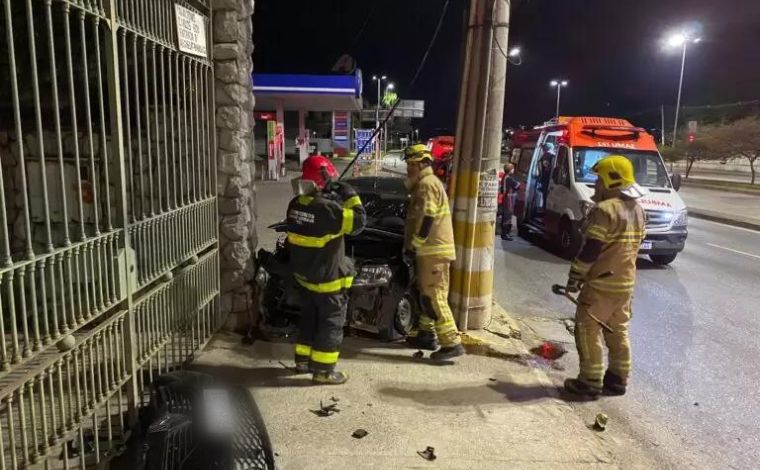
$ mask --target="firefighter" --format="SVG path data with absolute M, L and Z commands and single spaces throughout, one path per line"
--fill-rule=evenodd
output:
M 366 213 L 358 195 L 350 185 L 337 181 L 338 173 L 330 161 L 322 155 L 314 155 L 304 160 L 302 176 L 298 182 L 299 194 L 290 202 L 287 213 L 287 240 L 290 251 L 290 261 L 295 279 L 301 289 L 301 319 L 295 350 L 296 370 L 300 373 L 313 372 L 313 382 L 319 384 L 341 384 L 346 382 L 348 375 L 335 369 L 343 336 L 347 305 L 347 291 L 351 286 L 355 272 L 352 262 L 345 254 L 344 234 L 357 235 L 366 226 Z
M 623 156 L 612 155 L 599 160 L 591 170 L 598 175 L 594 197 L 596 204 L 590 213 L 584 229 L 585 243 L 581 251 L 572 264 L 567 285 L 567 292 L 580 292 L 576 317 L 575 337 L 580 363 L 578 378 L 566 380 L 564 386 L 568 392 L 594 397 L 603 392 L 610 395 L 625 395 L 631 364 L 631 354 L 628 326 L 631 315 L 631 304 L 635 281 L 637 256 L 641 242 L 645 237 L 646 214 L 637 200 L 646 193 L 636 184 L 632 162 Z M 602 335 L 609 352 L 608 369 L 604 370 Z
M 404 156 L 407 163 L 407 177 L 406 184 L 411 194 L 405 229 L 405 254 L 414 260 L 421 310 L 417 334 L 408 338 L 409 344 L 419 349 L 432 350 L 431 360 L 446 360 L 465 354 L 453 315 L 448 303 L 450 263 L 455 259 L 455 253 L 452 220 L 445 188 L 432 170 L 433 156 L 424 144 L 415 144 L 405 149 Z

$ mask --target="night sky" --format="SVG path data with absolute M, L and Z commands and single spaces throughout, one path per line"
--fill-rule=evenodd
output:
M 627 117 L 642 126 L 658 125 L 660 103 L 674 108 L 680 68 L 680 52 L 664 52 L 661 42 L 666 33 L 688 22 L 701 22 L 703 42 L 692 47 L 688 53 L 683 105 L 717 104 L 760 98 L 760 0 L 513 0 L 509 46 L 518 45 L 525 51 L 521 66 L 509 66 L 504 126 L 537 124 L 553 116 L 556 96 L 548 81 L 557 77 L 569 79 L 571 85 L 563 91 L 562 114 L 614 115 Z M 423 136 L 453 131 L 461 68 L 461 57 L 467 1 L 452 0 L 440 36 L 414 89 L 409 89 L 409 83 L 433 33 L 444 0 L 257 0 L 254 18 L 254 69 L 259 72 L 328 73 L 339 57 L 347 52 L 356 58 L 365 78 L 365 98 L 375 101 L 371 78 L 373 74 L 387 74 L 397 87 L 401 98 L 426 100 L 426 117 L 420 124 Z

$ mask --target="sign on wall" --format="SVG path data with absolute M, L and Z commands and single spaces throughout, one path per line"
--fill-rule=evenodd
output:
M 175 4 L 176 22 L 179 51 L 208 58 L 206 23 L 205 17 L 193 11 L 178 4 Z

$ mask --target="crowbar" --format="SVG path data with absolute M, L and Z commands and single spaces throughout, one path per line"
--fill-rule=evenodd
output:
M 577 306 L 579 305 L 577 298 L 568 293 L 566 286 L 563 286 L 555 283 L 552 287 L 552 292 L 557 295 L 561 295 L 567 298 Z M 610 332 L 614 332 L 612 328 L 608 325 L 600 320 L 593 314 L 586 310 L 586 312 L 589 316 L 598 323 L 606 330 Z M 599 275 L 594 279 L 599 279 L 608 277 L 612 275 L 612 272 L 607 272 Z

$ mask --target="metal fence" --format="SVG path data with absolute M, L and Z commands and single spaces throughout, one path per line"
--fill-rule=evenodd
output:
M 0 227 L 0 470 L 23 468 L 96 468 L 121 451 L 134 426 L 138 408 L 145 403 L 146 387 L 155 375 L 182 366 L 222 324 L 218 306 L 219 285 L 213 90 L 209 4 L 205 1 L 161 0 L 0 0 Z M 209 53 L 184 53 L 178 48 L 178 9 L 195 20 Z

